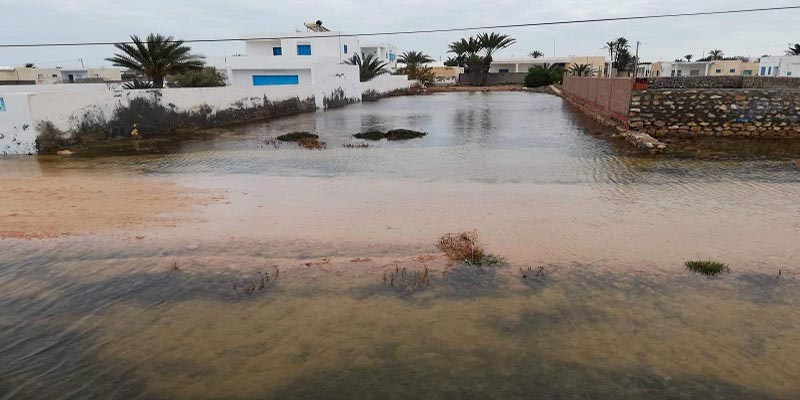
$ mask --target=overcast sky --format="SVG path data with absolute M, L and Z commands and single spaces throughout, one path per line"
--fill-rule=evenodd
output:
M 196 38 L 235 37 L 243 33 L 291 33 L 305 22 L 320 19 L 329 29 L 355 33 L 363 32 L 426 29 L 538 22 L 560 20 L 782 6 L 800 4 L 800 1 L 764 1 L 714 0 L 698 1 L 678 0 L 657 2 L 641 0 L 550 0 L 530 1 L 508 0 L 460 0 L 440 1 L 418 0 L 282 0 L 138 0 L 0 0 L 0 43 L 39 42 L 108 41 L 124 40 L 131 34 L 163 33 L 185 39 Z M 800 42 L 800 10 L 735 15 L 692 17 L 637 21 L 628 21 L 499 30 L 516 38 L 518 42 L 497 56 L 522 56 L 533 50 L 543 51 L 547 55 L 602 55 L 604 42 L 623 36 L 633 42 L 642 41 L 640 53 L 643 61 L 670 60 L 692 53 L 697 58 L 712 48 L 722 49 L 726 55 L 760 56 L 764 54 L 781 55 L 791 42 Z M 0 65 L 12 65 L 33 62 L 40 66 L 79 66 L 78 58 L 83 58 L 87 66 L 109 65 L 102 58 L 112 55 L 113 47 L 0 49 Z M 446 59 L 447 43 L 477 32 L 440 33 L 362 38 L 362 43 L 382 41 L 393 43 L 401 50 L 420 50 L 438 59 Z M 243 53 L 243 45 L 238 43 L 192 45 L 197 52 L 210 56 Z

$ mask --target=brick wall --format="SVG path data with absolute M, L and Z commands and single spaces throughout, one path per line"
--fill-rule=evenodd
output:
M 800 90 L 794 89 L 687 89 L 665 90 L 651 89 L 633 92 L 631 99 L 629 122 L 631 129 L 638 130 L 657 137 L 676 135 L 708 135 L 731 136 L 776 137 L 800 137 Z
M 631 78 L 587 78 L 571 76 L 565 76 L 562 88 L 562 94 L 565 99 L 582 110 L 607 123 L 627 127 L 629 116 L 629 107 L 633 82 Z

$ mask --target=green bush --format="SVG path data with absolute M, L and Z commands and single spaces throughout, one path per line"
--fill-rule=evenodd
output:
M 528 73 L 526 76 L 524 84 L 527 87 L 540 87 L 560 83 L 562 80 L 563 71 L 561 69 L 554 66 L 547 67 L 541 66 L 536 66 L 529 69 Z
M 168 78 L 169 86 L 172 87 L 213 87 L 226 86 L 224 77 L 213 67 L 204 67 L 203 69 L 197 70 L 191 70 L 178 74 L 173 75 Z
M 288 142 L 299 142 L 302 140 L 314 139 L 318 139 L 320 137 L 317 135 L 309 132 L 303 131 L 298 132 L 293 132 L 278 136 L 275 138 L 279 141 Z
M 719 274 L 723 272 L 730 272 L 729 267 L 725 264 L 720 262 L 708 260 L 699 260 L 697 261 L 687 261 L 685 264 L 686 268 L 694 272 L 700 273 L 706 275 L 715 275 Z

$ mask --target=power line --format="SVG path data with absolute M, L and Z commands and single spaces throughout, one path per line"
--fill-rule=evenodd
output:
M 314 35 L 315 38 L 331 37 L 380 36 L 418 34 L 438 33 L 464 31 L 492 29 L 502 29 L 543 26 L 606 22 L 666 18 L 716 15 L 748 13 L 800 9 L 800 5 L 790 6 L 714 11 L 683 13 L 657 14 L 650 15 L 569 20 L 499 25 L 419 30 L 395 31 L 359 33 L 344 34 L 340 33 L 334 33 L 326 35 Z M 22 43 L 0 44 L 0 48 L 53 47 L 89 46 L 104 46 L 125 43 L 134 43 L 130 41 L 104 42 L 70 42 L 38 43 Z M 180 40 L 186 43 L 209 43 L 254 40 L 299 39 L 307 38 L 307 36 L 275 36 L 273 37 L 224 38 Z

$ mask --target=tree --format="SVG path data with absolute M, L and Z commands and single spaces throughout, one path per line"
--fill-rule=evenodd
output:
M 529 53 L 529 57 L 530 56 L 534 58 L 539 58 L 544 56 L 544 53 L 538 50 L 536 50 Z
M 31 69 L 36 68 L 34 63 L 26 63 L 25 62 L 24 67 L 27 68 Z
M 609 58 L 612 62 L 613 63 L 615 59 L 614 58 L 614 53 L 617 46 L 617 45 L 616 41 L 608 41 L 610 42 L 606 42 L 604 47 L 603 48 L 603 49 L 607 49 L 609 52 Z
M 691 62 L 691 60 L 693 57 L 693 55 L 689 54 L 688 54 L 684 56 L 687 62 Z
M 122 52 L 106 59 L 116 66 L 123 67 L 147 76 L 152 80 L 154 88 L 164 88 L 164 78 L 168 75 L 182 73 L 189 70 L 201 69 L 204 65 L 203 56 L 192 54 L 190 46 L 184 46 L 184 41 L 176 40 L 171 36 L 166 36 L 150 33 L 144 42 L 136 35 L 131 36 L 132 43 L 118 43 L 114 46 Z
M 710 60 L 722 60 L 724 56 L 724 52 L 723 51 L 718 49 L 715 49 L 708 52 Z
M 423 65 L 417 64 L 407 64 L 406 66 L 398 69 L 395 74 L 398 75 L 407 75 L 409 79 L 416 80 L 420 82 L 424 86 L 429 86 L 434 84 L 436 76 L 435 75 L 432 68 Z
M 467 58 L 463 55 L 459 55 L 459 56 L 452 57 L 448 57 L 448 59 L 444 61 L 443 65 L 447 66 L 454 67 L 463 67 L 465 63 L 465 58 Z
M 408 65 L 415 65 L 429 63 L 435 60 L 422 52 L 412 51 L 402 53 L 398 58 L 397 61 Z
M 368 54 L 362 59 L 358 54 L 354 54 L 350 59 L 346 60 L 346 64 L 359 66 L 360 81 L 365 82 L 389 71 L 385 68 L 389 65 L 387 62 L 383 62 L 373 54 Z
M 576 76 L 589 76 L 595 72 L 590 64 L 577 64 L 577 63 L 569 66 L 566 71 L 571 75 Z
M 796 43 L 796 44 L 790 46 L 786 53 L 788 55 L 796 55 L 794 56 L 800 55 L 800 43 Z
M 217 71 L 215 67 L 204 67 L 203 69 L 197 70 L 192 70 L 169 76 L 168 80 L 170 87 L 213 87 L 226 86 L 225 80 L 222 74 Z
M 506 48 L 517 41 L 506 34 L 499 34 L 495 32 L 487 33 L 479 33 L 476 37 L 463 38 L 449 45 L 449 52 L 456 54 L 457 58 L 462 61 L 462 65 L 467 73 L 482 73 L 481 84 L 485 84 L 492 61 L 493 54 L 497 51 Z

